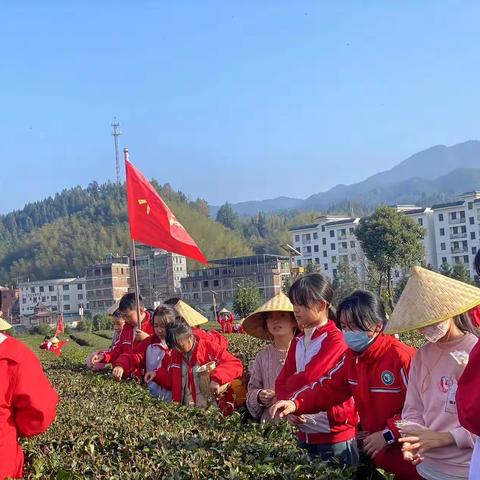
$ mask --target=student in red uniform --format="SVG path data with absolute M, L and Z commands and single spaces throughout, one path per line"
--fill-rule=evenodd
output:
M 144 377 L 147 382 L 154 381 L 164 388 L 172 391 L 172 400 L 181 404 L 195 406 L 202 408 L 206 407 L 210 396 L 214 397 L 225 415 L 233 411 L 233 405 L 224 405 L 225 395 L 229 396 L 234 382 L 242 376 L 243 366 L 241 362 L 218 343 L 212 342 L 193 332 L 191 328 L 182 317 L 177 317 L 175 321 L 167 326 L 166 339 L 167 344 L 172 350 L 171 355 L 163 359 L 162 366 L 155 373 L 151 372 Z M 212 366 L 209 378 L 208 391 L 204 390 L 200 369 L 208 364 Z M 226 393 L 222 393 L 223 385 L 231 383 Z
M 55 418 L 57 404 L 59 399 L 57 394 L 48 381 L 37 358 L 29 348 L 16 339 L 0 333 L 0 443 L 1 447 L 0 460 L 0 480 L 7 478 L 22 478 L 24 457 L 22 449 L 16 440 L 20 437 L 28 437 L 39 434 L 47 430 Z
M 136 301 L 134 293 L 129 293 L 124 295 L 120 301 L 119 307 L 119 311 L 125 319 L 125 323 L 118 342 L 114 348 L 108 352 L 98 354 L 92 358 L 92 365 L 99 363 L 114 363 L 120 355 L 124 353 L 128 353 L 132 352 L 134 345 L 145 339 L 154 333 L 150 313 L 145 308 L 142 297 L 139 298 L 140 306 L 140 328 L 138 327 L 137 308 Z M 141 377 L 142 371 L 138 370 L 134 372 L 137 377 Z
M 333 298 L 333 290 L 328 280 L 319 274 L 308 274 L 295 281 L 289 291 L 289 299 L 293 305 L 295 318 L 299 327 L 303 332 L 291 341 L 285 364 L 275 381 L 275 391 L 278 400 L 289 399 L 295 392 L 325 375 L 341 359 L 347 348 L 341 332 L 334 322 L 335 314 L 331 305 Z M 323 460 L 333 463 L 339 462 L 355 466 L 358 462 L 358 454 L 355 436 L 356 436 L 357 416 L 352 398 L 348 396 L 340 401 L 312 411 L 308 415 L 290 416 L 289 421 L 298 427 L 298 436 L 301 447 L 306 449 L 311 456 L 320 455 Z
M 400 418 L 406 394 L 409 369 L 415 350 L 396 339 L 383 333 L 386 320 L 385 310 L 379 298 L 368 291 L 356 291 L 340 303 L 337 313 L 349 349 L 325 375 L 294 393 L 288 400 L 278 402 L 272 408 L 272 415 L 305 414 L 328 408 L 353 396 L 359 414 L 362 431 L 360 436 L 363 440 L 363 450 L 373 461 L 376 466 L 394 474 L 397 480 L 412 480 L 418 478 L 415 468 L 404 461 L 400 445 L 397 441 L 399 434 L 394 422 Z M 362 471 L 369 466 L 361 466 Z
M 161 305 L 155 310 L 153 318 L 154 334 L 136 345 L 131 353 L 123 353 L 113 364 L 113 377 L 119 380 L 130 377 L 136 370 L 142 370 L 146 372 L 145 377 L 149 379 L 148 372 L 155 372 L 161 365 L 165 357 L 170 355 L 170 351 L 165 341 L 166 327 L 176 319 L 176 312 L 171 306 L 165 305 Z M 150 392 L 154 397 L 167 402 L 171 402 L 171 394 L 170 390 L 164 389 L 154 382 L 151 381 L 147 383 Z

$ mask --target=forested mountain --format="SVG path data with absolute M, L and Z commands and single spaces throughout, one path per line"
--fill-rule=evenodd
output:
M 69 276 L 84 275 L 85 268 L 88 264 L 101 258 L 109 252 L 122 254 L 129 251 L 128 219 L 124 186 L 119 187 L 110 183 L 100 185 L 94 182 L 86 188 L 77 187 L 67 190 L 47 199 L 26 205 L 23 209 L 0 216 L 0 284 L 16 284 L 21 281 Z M 204 200 L 189 201 L 183 193 L 173 191 L 168 184 L 161 186 L 153 180 L 153 185 L 194 239 L 208 258 L 248 254 L 252 253 L 252 249 L 241 235 L 208 218 L 208 206 Z

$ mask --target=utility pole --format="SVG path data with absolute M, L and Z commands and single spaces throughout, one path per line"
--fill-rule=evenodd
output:
M 120 185 L 120 166 L 119 153 L 118 138 L 121 134 L 121 132 L 117 129 L 120 125 L 115 117 L 113 122 L 111 126 L 113 127 L 113 130 L 112 135 L 114 138 L 115 149 L 116 171 L 116 180 L 117 186 Z

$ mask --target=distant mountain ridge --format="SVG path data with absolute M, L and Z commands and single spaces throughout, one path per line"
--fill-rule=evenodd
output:
M 253 215 L 261 211 L 270 213 L 288 210 L 311 211 L 325 211 L 335 204 L 347 201 L 359 202 L 371 207 L 384 203 L 421 203 L 430 197 L 447 199 L 467 191 L 480 189 L 480 141 L 471 140 L 451 146 L 438 145 L 414 154 L 391 169 L 374 175 L 361 182 L 350 185 L 337 185 L 327 191 L 314 194 L 304 199 L 281 197 L 259 201 L 240 202 L 232 205 L 235 211 L 241 215 Z M 210 214 L 215 215 L 219 207 L 211 207 Z

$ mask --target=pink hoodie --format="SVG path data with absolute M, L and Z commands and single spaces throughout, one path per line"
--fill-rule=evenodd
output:
M 424 461 L 416 467 L 418 471 L 422 476 L 422 470 L 441 472 L 448 475 L 467 478 L 474 444 L 474 436 L 461 426 L 459 422 L 455 400 L 457 382 L 464 368 L 451 356 L 449 352 L 460 351 L 470 352 L 478 340 L 473 334 L 467 334 L 460 338 L 446 343 L 428 343 L 417 352 L 411 364 L 406 399 L 402 414 L 402 419 L 412 421 L 438 432 L 450 432 L 456 443 L 448 446 L 430 450 L 424 453 Z

